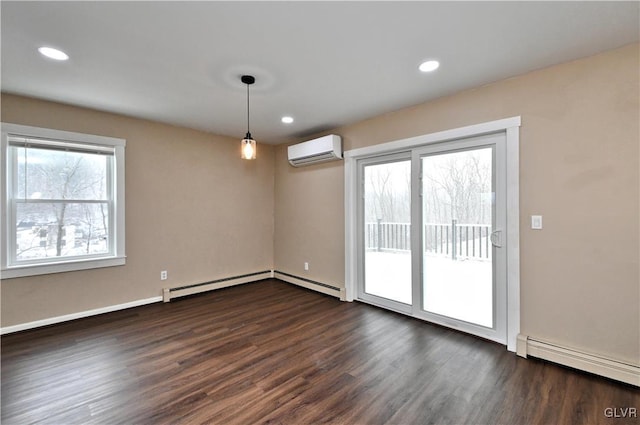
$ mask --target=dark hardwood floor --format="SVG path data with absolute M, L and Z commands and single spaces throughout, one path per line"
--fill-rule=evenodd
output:
M 616 424 L 639 423 L 639 418 L 606 418 L 605 408 L 640 408 L 640 392 L 637 388 L 533 359 L 521 359 L 499 345 L 360 303 L 349 303 L 274 280 L 269 280 L 220 290 L 188 298 L 115 312 L 2 337 L 1 424 L 18 424 L 322 424 Z

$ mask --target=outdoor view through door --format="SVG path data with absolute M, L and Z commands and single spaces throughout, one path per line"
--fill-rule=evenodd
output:
M 358 259 L 357 299 L 497 341 L 505 344 L 507 328 L 507 266 L 505 229 L 506 225 L 506 137 L 503 132 L 418 146 L 388 154 L 359 158 L 356 165 L 359 183 L 358 210 Z
M 411 159 L 364 166 L 364 208 L 365 270 L 364 293 L 409 305 L 412 303 L 411 238 Z
M 491 328 L 493 324 L 493 278 L 491 237 L 493 217 L 493 187 L 492 178 L 493 148 L 481 148 L 470 150 L 425 156 L 421 158 L 423 236 L 422 240 L 423 250 L 423 309 L 429 312 Z

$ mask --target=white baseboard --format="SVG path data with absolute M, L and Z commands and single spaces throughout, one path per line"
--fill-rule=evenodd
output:
M 592 373 L 640 387 L 640 367 L 622 362 L 612 359 L 601 357 L 530 338 L 524 335 L 518 335 L 517 342 L 517 354 L 522 357 L 526 357 L 531 356 Z
M 36 328 L 53 324 L 59 323 L 106 313 L 130 308 L 144 305 L 162 301 L 162 297 L 158 296 L 134 301 L 121 304 L 104 307 L 61 316 L 54 317 L 16 325 L 0 328 L 0 335 Z
M 309 289 L 329 295 L 339 298 L 344 301 L 345 299 L 345 290 L 343 289 L 327 285 L 307 279 L 296 276 L 275 270 L 274 273 L 274 277 L 280 280 L 300 286 Z
M 163 301 L 167 302 L 174 298 L 222 288 L 236 285 L 244 283 L 248 283 L 268 278 L 273 277 L 273 270 L 255 273 L 239 277 L 227 278 L 205 284 L 192 285 L 176 289 L 166 288 L 163 289 L 163 296 L 154 297 L 100 308 L 66 315 L 49 318 L 31 322 L 0 328 L 0 335 L 26 330 L 87 317 L 144 305 Z

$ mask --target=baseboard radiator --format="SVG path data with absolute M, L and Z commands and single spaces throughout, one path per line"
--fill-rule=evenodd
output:
M 162 298 L 164 302 L 168 302 L 176 298 L 224 288 L 274 277 L 273 271 L 268 270 L 253 273 L 229 277 L 201 283 L 191 284 L 173 288 L 163 288 Z
M 518 335 L 516 351 L 517 355 L 527 358 L 529 356 L 549 361 L 602 376 L 640 387 L 640 366 L 630 364 L 607 358 L 597 356 L 587 353 L 559 346 L 546 342 L 534 339 L 524 335 Z
M 345 292 L 344 288 L 341 288 L 316 281 L 284 272 L 276 270 L 274 272 L 274 277 L 280 280 L 296 285 L 319 292 L 336 297 L 344 301 L 345 299 Z

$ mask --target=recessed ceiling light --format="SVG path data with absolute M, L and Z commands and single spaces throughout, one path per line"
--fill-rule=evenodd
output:
M 54 48 L 48 47 L 40 47 L 38 50 L 41 54 L 47 57 L 52 59 L 61 61 L 69 59 L 69 56 L 65 53 L 64 52 Z
M 293 123 L 294 121 L 293 117 L 287 116 L 285 116 L 281 118 L 282 123 L 289 124 Z
M 430 60 L 424 62 L 420 64 L 419 69 L 420 71 L 425 72 L 431 72 L 437 69 L 440 65 L 438 61 L 434 60 Z

